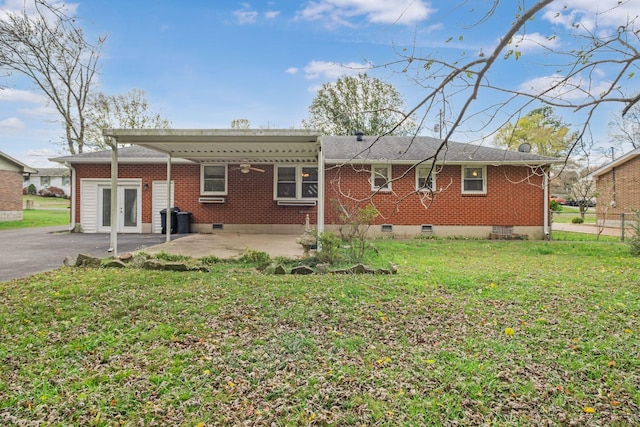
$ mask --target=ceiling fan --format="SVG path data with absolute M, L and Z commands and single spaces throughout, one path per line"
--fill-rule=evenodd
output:
M 263 173 L 266 171 L 263 169 L 257 168 L 248 163 L 241 163 L 237 169 L 234 170 L 240 170 L 242 174 L 243 173 L 245 174 L 251 172 L 249 171 L 254 171 Z

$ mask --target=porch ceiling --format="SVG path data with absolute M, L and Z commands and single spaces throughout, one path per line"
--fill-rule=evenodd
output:
M 317 131 L 277 129 L 256 130 L 180 129 L 104 129 L 104 135 L 116 139 L 119 144 L 133 144 L 169 154 L 175 158 L 182 158 L 201 163 L 212 162 L 238 163 L 242 162 L 259 163 L 314 163 L 318 161 L 318 153 L 320 149 L 320 139 Z

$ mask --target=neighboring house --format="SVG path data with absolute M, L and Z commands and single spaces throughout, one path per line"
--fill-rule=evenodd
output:
M 23 210 L 22 189 L 23 175 L 36 173 L 37 171 L 1 152 L 0 153 L 0 222 L 15 221 L 19 221 L 23 219 Z
M 597 170 L 590 175 L 595 181 L 597 197 L 597 210 L 599 217 L 606 213 L 609 219 L 619 219 L 621 213 L 631 213 L 640 209 L 640 148 L 636 148 L 610 163 Z
M 23 183 L 23 188 L 28 188 L 32 183 L 36 189 L 36 193 L 42 189 L 46 189 L 50 187 L 56 187 L 62 189 L 66 195 L 69 195 L 71 187 L 70 182 L 70 172 L 68 168 L 39 168 L 37 173 L 26 176 Z
M 170 205 L 191 213 L 192 232 L 225 231 L 259 233 L 302 233 L 307 220 L 318 230 L 334 230 L 342 223 L 336 206 L 350 208 L 372 205 L 380 212 L 370 232 L 374 234 L 488 237 L 496 229 L 542 239 L 548 232 L 548 169 L 558 160 L 533 154 L 452 142 L 437 153 L 441 140 L 427 137 L 320 136 L 308 130 L 139 130 L 107 129 L 105 134 L 130 147 L 118 148 L 118 232 L 161 232 L 160 210 L 167 207 L 167 174 L 171 182 Z M 106 232 L 110 231 L 112 154 L 111 150 L 51 159 L 71 166 L 72 175 L 72 225 L 80 225 L 83 232 Z

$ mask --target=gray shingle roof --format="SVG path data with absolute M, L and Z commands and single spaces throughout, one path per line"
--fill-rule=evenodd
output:
M 67 168 L 39 168 L 37 173 L 36 174 L 32 174 L 32 176 L 40 176 L 45 177 L 47 176 L 52 177 L 56 177 L 69 176 L 71 171 Z
M 322 136 L 326 163 L 358 162 L 413 163 L 432 158 L 435 154 L 441 143 L 440 139 L 423 136 L 415 137 L 404 137 L 390 136 L 378 138 L 364 135 L 363 141 L 357 141 L 356 136 Z M 562 160 L 531 153 L 525 153 L 465 143 L 450 142 L 438 153 L 437 160 L 449 163 L 484 163 L 547 164 L 557 162 Z M 118 153 L 119 161 L 129 163 L 166 163 L 167 155 L 157 151 L 138 146 L 119 147 Z M 50 159 L 60 163 L 68 162 L 77 163 L 109 163 L 111 159 L 111 150 L 106 150 Z
M 358 141 L 356 136 L 322 136 L 325 152 L 325 157 L 328 162 L 341 161 L 357 161 L 370 162 L 379 161 L 403 163 L 412 163 L 434 157 L 443 140 L 424 136 L 412 137 L 377 137 L 364 136 L 362 141 Z M 479 162 L 484 163 L 521 163 L 544 164 L 557 162 L 557 159 L 530 153 L 526 153 L 476 145 L 466 143 L 449 142 L 438 154 L 436 160 L 451 163 Z

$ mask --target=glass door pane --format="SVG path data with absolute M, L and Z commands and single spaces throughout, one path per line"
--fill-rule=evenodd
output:
M 138 192 L 137 188 L 124 188 L 124 214 L 123 223 L 125 227 L 137 227 L 137 202 Z
M 102 188 L 102 200 L 101 225 L 104 227 L 109 227 L 111 224 L 111 188 Z

